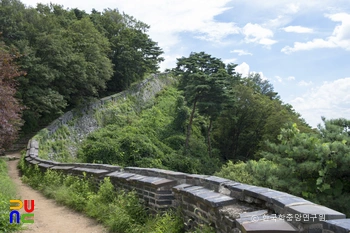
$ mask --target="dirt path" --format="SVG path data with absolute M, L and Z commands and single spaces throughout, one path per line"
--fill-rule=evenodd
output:
M 34 224 L 26 224 L 26 230 L 20 232 L 25 233 L 31 232 L 44 233 L 102 233 L 107 232 L 104 228 L 95 221 L 66 207 L 59 205 L 53 199 L 48 199 L 39 192 L 22 183 L 19 176 L 19 172 L 17 168 L 18 160 L 11 161 L 8 161 L 8 165 L 9 175 L 17 186 L 17 194 L 24 200 L 35 200 L 34 219 Z M 8 155 L 20 158 L 20 153 L 13 153 Z

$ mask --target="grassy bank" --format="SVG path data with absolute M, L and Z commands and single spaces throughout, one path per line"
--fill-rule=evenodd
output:
M 8 202 L 12 199 L 17 199 L 16 196 L 16 191 L 15 186 L 8 175 L 7 165 L 4 159 L 0 157 L 0 212 L 0 232 L 12 232 L 16 230 L 20 229 L 21 225 L 17 224 L 9 224 L 10 202 Z

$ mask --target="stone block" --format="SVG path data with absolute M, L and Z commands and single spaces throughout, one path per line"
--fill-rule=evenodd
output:
M 37 149 L 33 147 L 32 146 L 29 150 L 29 156 L 34 157 L 38 157 L 38 149 Z
M 99 164 L 99 168 L 102 169 L 108 170 L 111 171 L 120 171 L 121 169 L 121 167 L 120 166 L 105 164 Z
M 187 175 L 186 176 L 186 183 L 196 185 L 203 185 L 205 177 L 206 178 L 210 176 L 206 175 L 202 175 L 194 174 L 189 174 Z
M 175 192 L 179 192 L 184 189 L 190 187 L 194 185 L 188 184 L 181 184 L 176 186 L 175 186 L 171 189 Z
M 272 203 L 274 198 L 285 197 L 289 197 L 293 196 L 294 198 L 294 196 L 287 193 L 273 190 L 265 192 L 263 192 L 258 194 L 258 199 L 260 199 L 268 203 Z
M 192 200 L 196 200 L 204 203 L 212 207 L 216 207 L 228 205 L 236 203 L 236 199 L 204 188 L 200 186 L 189 186 L 191 187 L 184 188 L 179 191 L 183 193 L 188 196 L 191 197 Z
M 222 196 L 214 197 L 210 197 L 204 200 L 207 202 L 213 207 L 218 207 L 230 205 L 236 203 L 237 201 L 236 199 L 229 197 L 225 195 L 223 195 L 219 194 Z
M 44 163 L 40 163 L 39 162 L 38 167 L 41 168 L 47 169 L 52 167 L 54 165 Z
M 36 157 L 35 160 L 41 163 L 51 164 L 50 163 L 50 161 L 49 160 L 45 160 L 38 157 Z
M 278 207 L 282 209 L 287 206 L 294 205 L 298 205 L 313 204 L 313 203 L 302 198 L 291 195 L 289 196 L 285 196 L 272 198 L 272 203 L 273 205 Z
M 45 162 L 54 166 L 68 166 L 63 163 L 58 162 L 54 161 L 47 160 L 47 162 Z
M 242 222 L 238 221 L 241 219 L 236 219 L 237 225 L 240 230 L 244 233 L 287 233 L 300 232 L 296 228 L 289 223 L 283 220 L 272 220 L 274 219 L 268 220 L 263 220 L 246 222 Z
M 176 186 L 176 181 L 163 178 L 163 179 L 156 181 L 152 182 L 152 186 L 159 188 L 163 188 L 163 189 L 168 187 L 170 190 L 175 184 Z
M 268 213 L 268 211 L 266 210 L 259 210 L 257 211 L 247 212 L 239 214 L 240 215 L 240 219 L 244 219 L 251 218 L 256 216 L 260 216 L 267 215 Z
M 208 188 L 215 190 L 217 193 L 219 190 L 220 185 L 221 185 L 225 183 L 230 183 L 234 181 L 227 179 L 215 176 L 210 176 L 204 179 L 204 185 L 207 189 Z
M 110 171 L 107 170 L 99 169 L 86 168 L 78 167 L 77 168 L 73 168 L 71 171 L 74 173 L 79 174 L 83 174 L 85 172 L 87 174 L 95 176 L 98 176 L 106 174 Z
M 340 219 L 336 220 L 328 220 L 323 223 L 323 229 L 338 233 L 349 233 L 350 231 L 350 219 Z
M 249 196 L 255 198 L 260 199 L 262 193 L 264 193 L 272 191 L 271 189 L 262 187 L 255 187 L 253 188 L 244 190 L 244 194 L 245 196 Z
M 126 179 L 130 182 L 141 180 L 145 178 L 145 176 L 136 174 L 135 175 L 128 178 Z
M 36 159 L 33 159 L 29 161 L 28 162 L 33 165 L 38 164 L 41 162 L 34 160 Z
M 258 186 L 246 185 L 248 184 L 235 183 L 231 183 L 227 185 L 223 185 L 229 190 L 230 190 L 231 194 L 231 196 L 238 199 L 242 201 L 244 200 L 244 191 L 248 189 L 252 189 L 257 187 Z
M 146 172 L 145 168 L 133 167 L 125 167 L 124 170 L 126 172 L 130 172 L 132 173 L 145 175 L 147 171 Z
M 121 179 L 125 180 L 133 176 L 134 176 L 136 175 L 132 173 L 122 172 L 117 171 L 115 172 L 114 172 L 106 174 L 106 177 L 111 177 L 111 179 L 115 178 L 116 179 Z
M 69 166 L 54 166 L 49 169 L 55 170 L 68 171 L 74 168 L 75 167 Z
M 30 147 L 31 148 L 39 149 L 39 143 L 35 140 L 31 140 Z

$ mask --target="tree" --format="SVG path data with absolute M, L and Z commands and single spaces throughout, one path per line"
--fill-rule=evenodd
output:
M 4 44 L 3 42 L 0 42 L 0 155 L 4 149 L 8 148 L 16 138 L 18 134 L 19 129 L 22 124 L 21 117 L 21 111 L 23 108 L 15 97 L 16 89 L 16 83 L 14 78 L 24 74 L 23 72 L 19 71 L 17 66 L 14 62 L 14 59 L 18 57 L 19 54 L 7 52 L 8 48 Z
M 224 101 L 225 95 L 225 81 L 228 80 L 231 75 L 227 72 L 225 64 L 221 60 L 203 52 L 198 53 L 191 53 L 188 58 L 183 57 L 179 59 L 178 58 L 177 67 L 173 70 L 176 75 L 181 77 L 180 86 L 184 91 L 185 98 L 188 104 L 192 106 L 188 127 L 187 126 L 186 140 L 184 148 L 184 153 L 186 154 L 191 134 L 193 119 L 198 104 L 199 111 L 208 117 L 210 122 L 207 132 L 209 155 L 211 151 L 210 133 L 212 126 L 212 122 L 219 114 L 221 110 L 221 105 Z
M 222 112 L 215 123 L 216 129 L 213 133 L 213 138 L 217 148 L 219 148 L 224 159 L 238 160 L 246 161 L 257 156 L 257 152 L 265 147 L 265 141 L 270 139 L 270 142 L 277 142 L 277 137 L 284 125 L 289 122 L 297 123 L 302 132 L 311 132 L 311 128 L 300 118 L 300 115 L 295 112 L 290 105 L 284 104 L 278 97 L 271 84 L 266 80 L 262 80 L 259 74 L 254 74 L 245 78 L 235 77 L 231 78 L 230 86 L 226 89 L 231 91 L 229 98 L 226 100 L 231 100 L 232 104 Z
M 261 159 L 257 161 L 250 160 L 243 164 L 241 163 L 236 164 L 230 163 L 222 169 L 219 174 L 231 179 L 242 179 L 241 174 L 242 170 L 249 175 L 251 184 L 267 187 L 304 197 L 310 200 L 324 205 L 350 215 L 350 208 L 343 203 L 349 203 L 350 199 L 350 173 L 349 169 L 350 165 L 350 137 L 349 132 L 350 120 L 342 119 L 327 120 L 323 117 L 324 126 L 319 125 L 319 131 L 315 133 L 301 133 L 296 124 L 288 124 L 281 131 L 276 143 L 267 142 L 267 146 L 265 150 L 261 152 Z
M 101 13 L 94 10 L 90 16 L 91 19 L 97 29 L 108 38 L 111 46 L 111 52 L 109 53 L 109 57 L 114 66 L 114 72 L 112 77 L 107 84 L 107 89 L 108 93 L 114 93 L 128 88 L 133 82 L 142 80 L 147 73 L 156 73 L 159 67 L 159 63 L 165 59 L 159 56 L 163 53 L 162 49 L 151 39 L 147 33 L 149 26 L 146 24 L 126 14 L 122 14 L 117 10 L 108 9 Z
M 241 160 L 245 161 L 253 157 L 258 148 L 263 136 L 265 123 L 272 110 L 270 100 L 268 97 L 256 92 L 250 87 L 242 83 L 240 83 L 233 87 L 234 91 L 232 98 L 235 100 L 235 104 L 231 107 L 227 109 L 221 114 L 216 123 L 217 125 L 214 135 L 217 146 L 219 148 L 224 159 Z
M 274 92 L 274 88 L 272 84 L 267 80 L 262 79 L 260 74 L 258 73 L 252 73 L 254 74 L 250 74 L 247 78 L 243 79 L 241 79 L 247 86 L 251 86 L 256 92 L 269 97 L 272 99 L 279 98 L 277 92 Z
M 18 94 L 27 108 L 23 113 L 23 117 L 26 123 L 23 129 L 28 132 L 38 127 L 39 122 L 44 125 L 63 113 L 67 108 L 71 108 L 94 97 L 99 97 L 101 92 L 105 89 L 107 80 L 111 78 L 113 71 L 111 62 L 108 57 L 110 50 L 109 40 L 101 34 L 90 20 L 87 14 L 76 9 L 69 11 L 58 5 L 52 4 L 48 5 L 38 4 L 36 8 L 26 8 L 17 1 L 5 0 L 0 6 L 1 16 L 0 21 L 5 23 L 0 26 L 4 31 L 4 39 L 8 45 L 16 46 L 22 55 L 17 63 L 27 72 L 26 76 L 17 77 L 19 85 Z
M 226 82 L 229 76 L 225 69 L 221 69 L 216 73 L 212 74 L 207 80 L 208 84 L 210 87 L 210 91 L 204 96 L 200 100 L 198 104 L 198 112 L 209 119 L 209 124 L 207 128 L 207 140 L 209 156 L 211 156 L 212 147 L 211 144 L 211 133 L 213 125 L 213 121 L 215 121 L 218 117 L 224 108 L 224 105 L 228 103 L 228 99 L 229 97 L 226 92 L 225 88 L 227 88 Z

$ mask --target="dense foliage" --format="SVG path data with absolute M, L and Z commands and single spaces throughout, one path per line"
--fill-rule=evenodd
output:
M 27 75 L 18 78 L 19 87 L 17 95 L 27 107 L 23 114 L 25 122 L 24 130 L 28 131 L 37 127 L 39 122 L 43 126 L 62 114 L 67 108 L 71 108 L 94 97 L 100 97 L 106 91 L 119 91 L 128 87 L 131 82 L 143 79 L 144 75 L 149 72 L 156 72 L 161 59 L 162 50 L 147 36 L 148 25 L 136 20 L 132 17 L 109 9 L 101 13 L 93 11 L 90 15 L 78 9 L 65 9 L 61 6 L 53 4 L 48 5 L 38 4 L 35 8 L 27 7 L 18 0 L 0 0 L 0 31 L 6 44 L 17 48 L 22 55 L 17 59 L 20 68 L 26 71 Z
M 272 85 L 266 80 L 262 80 L 259 74 L 254 74 L 247 77 L 243 77 L 235 72 L 235 64 L 225 64 L 219 59 L 211 56 L 203 52 L 198 53 L 191 53 L 188 58 L 183 57 L 178 60 L 177 67 L 173 69 L 174 75 L 178 76 L 180 80 L 179 89 L 183 90 L 183 94 L 186 104 L 191 107 L 192 111 L 188 119 L 185 148 L 187 149 L 192 127 L 195 111 L 203 118 L 204 130 L 206 135 L 209 155 L 211 155 L 212 147 L 220 151 L 220 157 L 224 160 L 247 160 L 254 157 L 259 150 L 263 148 L 263 141 L 269 139 L 275 141 L 280 130 L 286 122 L 290 122 L 297 123 L 303 132 L 311 132 L 311 128 L 301 119 L 299 114 L 294 111 L 290 105 L 283 104 L 274 90 Z M 211 132 L 213 135 L 214 142 L 211 144 Z
M 252 160 L 236 163 L 229 162 L 217 175 L 242 182 L 268 187 L 290 193 L 338 210 L 350 216 L 350 210 L 349 206 L 343 203 L 350 203 L 350 172 L 349 168 L 350 162 L 350 121 L 344 119 L 324 120 L 324 126 L 319 126 L 319 131 L 316 133 L 301 133 L 295 124 L 289 124 L 287 128 L 282 129 L 277 142 L 267 142 L 265 150 L 260 153 L 261 159 L 257 161 Z
M 156 42 L 152 41 L 146 33 L 149 29 L 148 25 L 124 13 L 122 14 L 115 10 L 107 9 L 102 12 L 92 11 L 90 18 L 96 27 L 110 42 L 111 51 L 108 55 L 114 66 L 114 72 L 107 84 L 107 93 L 114 93 L 125 89 L 129 87 L 131 83 L 143 79 L 144 75 L 148 73 L 153 73 L 157 72 L 160 62 L 164 60 L 160 55 L 162 54 L 162 49 L 158 47 Z
M 219 159 L 208 155 L 206 148 L 204 137 L 201 132 L 203 129 L 199 121 L 194 124 L 194 131 L 189 150 L 191 156 L 183 156 L 183 150 L 185 141 L 184 128 L 189 110 L 184 104 L 183 98 L 180 91 L 173 87 L 169 87 L 157 96 L 153 104 L 139 113 L 135 106 L 135 102 L 130 99 L 111 105 L 100 112 L 96 116 L 99 120 L 103 128 L 90 134 L 83 143 L 79 153 L 81 159 L 86 162 L 106 163 L 117 164 L 123 166 L 132 166 L 164 168 L 192 173 L 202 173 L 209 174 L 215 172 L 219 167 Z
M 13 60 L 18 56 L 15 52 L 10 52 L 8 47 L 4 45 L 4 43 L 0 41 L 0 154 L 2 154 L 3 150 L 9 147 L 16 138 L 18 133 L 19 128 L 22 124 L 21 117 L 21 112 L 22 108 L 19 102 L 15 97 L 16 89 L 16 84 L 15 77 L 19 76 L 23 74 L 22 72 L 18 71 L 18 67 L 14 64 Z

